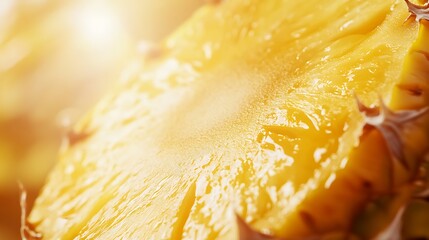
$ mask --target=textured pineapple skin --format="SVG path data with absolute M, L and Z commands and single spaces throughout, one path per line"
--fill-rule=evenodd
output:
M 239 214 L 257 230 L 281 237 L 305 237 L 315 233 L 346 232 L 352 229 L 360 236 L 373 236 L 379 229 L 363 231 L 354 222 L 369 201 L 370 195 L 365 192 L 370 182 L 372 191 L 385 192 L 390 189 L 389 174 L 390 155 L 380 134 L 374 130 L 362 136 L 364 121 L 356 106 L 354 92 L 367 104 L 376 103 L 379 95 L 396 109 L 422 107 L 428 104 L 427 92 L 419 104 L 407 105 L 411 101 L 406 94 L 399 102 L 399 95 L 410 91 L 395 86 L 406 78 L 407 65 L 403 64 L 417 35 L 418 23 L 404 23 L 408 13 L 401 1 L 374 0 L 370 1 L 260 1 L 240 0 L 205 6 L 163 43 L 163 55 L 156 59 L 142 60 L 122 83 L 103 99 L 75 128 L 75 132 L 90 133 L 88 138 L 72 145 L 64 145 L 57 164 L 28 219 L 49 239 L 236 239 L 235 213 Z M 394 166 L 396 177 L 392 185 L 400 187 L 407 183 L 412 174 Z M 391 203 L 393 213 L 402 199 L 408 199 L 412 189 L 406 187 Z M 415 141 L 415 151 L 421 154 L 426 148 L 425 141 Z M 427 129 L 426 118 L 410 132 Z M 378 220 L 381 229 L 391 219 L 390 215 Z M 429 139 L 423 130 L 419 140 Z

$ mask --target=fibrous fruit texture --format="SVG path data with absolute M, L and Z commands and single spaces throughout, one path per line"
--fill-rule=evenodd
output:
M 429 119 L 426 108 L 429 103 L 429 24 L 421 14 L 407 19 L 410 11 L 426 11 L 416 3 L 388 0 L 337 0 L 281 1 L 235 0 L 206 5 L 160 45 L 156 56 L 149 56 L 128 70 L 123 81 L 109 94 L 75 127 L 73 136 L 83 136 L 64 143 L 59 160 L 28 219 L 47 239 L 361 239 L 429 238 L 428 223 L 429 203 L 425 200 L 426 174 L 429 138 Z

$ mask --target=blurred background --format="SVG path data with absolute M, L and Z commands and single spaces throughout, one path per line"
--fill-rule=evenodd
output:
M 19 239 L 20 216 L 18 180 L 23 183 L 29 195 L 27 205 L 31 207 L 49 171 L 55 163 L 57 151 L 62 138 L 73 123 L 96 103 L 97 99 L 120 77 L 122 73 L 141 52 L 146 44 L 159 42 L 190 16 L 195 9 L 203 4 L 203 0 L 102 0 L 0 0 L 0 239 Z

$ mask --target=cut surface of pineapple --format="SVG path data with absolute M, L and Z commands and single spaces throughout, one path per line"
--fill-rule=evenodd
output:
M 364 220 L 368 202 L 380 192 L 398 196 L 388 200 L 392 209 L 398 209 L 402 199 L 409 198 L 411 189 L 404 187 L 418 166 L 414 159 L 427 148 L 427 124 L 413 125 L 407 134 L 421 133 L 416 138 L 408 137 L 405 146 L 414 145 L 406 153 L 409 170 L 393 159 L 380 131 L 364 130 L 365 120 L 356 103 L 355 94 L 365 105 L 380 104 L 379 96 L 393 109 L 419 109 L 428 105 L 428 94 L 414 95 L 408 81 L 397 87 L 405 77 L 405 60 L 413 43 L 417 39 L 419 23 L 404 21 L 409 14 L 403 1 L 370 0 L 338 0 L 280 1 L 236 0 L 207 5 L 200 10 L 162 44 L 162 56 L 143 60 L 130 71 L 124 81 L 100 102 L 73 130 L 87 136 L 63 147 L 57 164 L 28 220 L 48 239 L 237 239 L 236 213 L 256 231 L 269 235 L 293 239 L 335 233 L 350 233 L 359 237 L 375 237 L 394 216 L 380 217 L 375 227 L 367 227 Z

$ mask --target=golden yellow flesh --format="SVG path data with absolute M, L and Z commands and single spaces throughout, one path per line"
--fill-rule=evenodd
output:
M 362 175 L 375 182 L 376 188 L 386 189 L 386 166 L 388 155 L 380 136 L 370 137 L 367 143 L 369 151 L 350 154 L 359 141 L 364 121 L 356 106 L 353 91 L 367 104 L 376 103 L 378 94 L 387 99 L 400 79 L 404 58 L 417 35 L 417 23 L 403 23 L 408 14 L 406 7 L 401 1 L 374 0 L 370 1 L 347 0 L 279 1 L 236 0 L 202 8 L 183 26 L 165 42 L 166 53 L 162 58 L 141 66 L 118 88 L 102 100 L 94 110 L 76 127 L 76 131 L 94 133 L 86 142 L 64 148 L 58 163 L 29 218 L 48 239 L 158 239 L 173 238 L 196 239 L 233 238 L 236 232 L 234 211 L 242 216 L 257 229 L 280 236 L 305 236 L 312 231 L 301 216 L 303 210 L 312 214 L 319 232 L 342 231 L 349 228 L 357 209 L 365 200 L 358 191 L 337 191 L 347 188 L 345 182 L 360 184 Z M 354 169 L 358 172 L 345 181 L 348 169 Z M 366 173 L 365 168 L 370 166 L 374 169 Z M 349 162 L 360 158 L 362 163 Z

